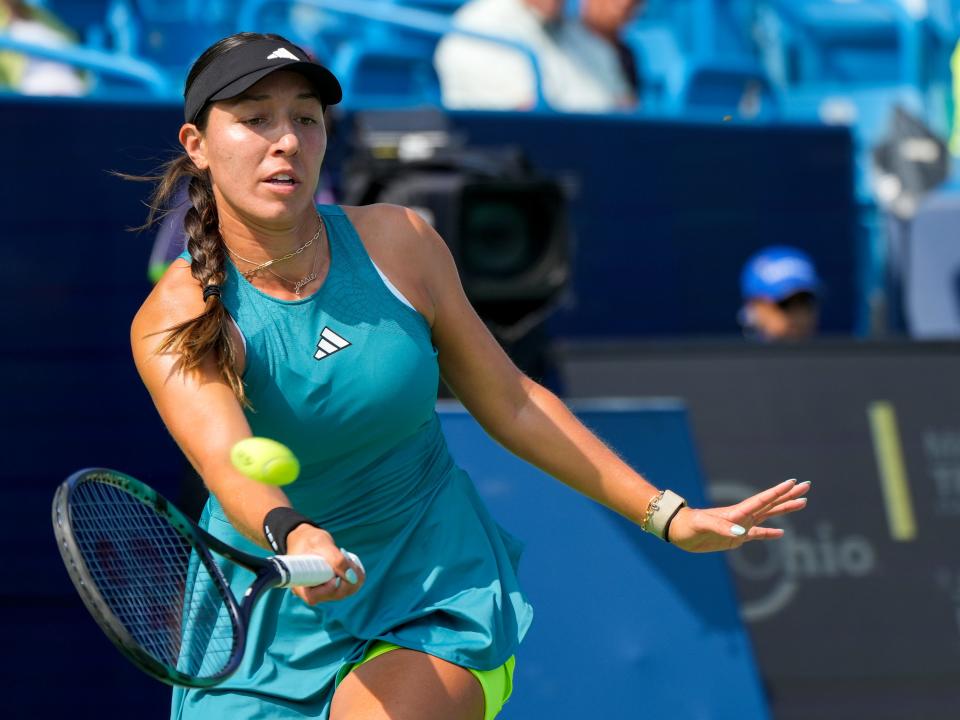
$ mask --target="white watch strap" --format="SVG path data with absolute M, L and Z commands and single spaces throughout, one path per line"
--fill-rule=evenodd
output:
M 687 504 L 685 499 L 670 490 L 665 490 L 662 497 L 657 504 L 657 507 L 650 519 L 648 525 L 647 531 L 662 539 L 665 539 L 665 531 L 667 523 L 676 513 L 681 508 Z

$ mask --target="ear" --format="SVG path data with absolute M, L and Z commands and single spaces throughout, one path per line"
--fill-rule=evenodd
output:
M 206 170 L 209 165 L 206 155 L 205 139 L 202 133 L 197 126 L 192 123 L 186 123 L 181 128 L 179 132 L 179 140 L 184 149 L 195 165 L 201 170 Z

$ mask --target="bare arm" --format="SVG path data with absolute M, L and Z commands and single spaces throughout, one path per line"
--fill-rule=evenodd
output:
M 431 288 L 435 306 L 433 335 L 444 379 L 463 404 L 491 436 L 513 453 L 585 495 L 639 523 L 649 501 L 658 490 L 632 469 L 580 422 L 554 394 L 520 372 L 495 340 L 466 298 L 450 253 L 442 241 L 421 220 L 417 228 L 430 256 Z
M 177 354 L 158 352 L 168 328 L 200 314 L 203 310 L 202 295 L 185 262 L 179 259 L 170 268 L 136 315 L 131 328 L 131 343 L 136 366 L 166 426 L 181 449 L 220 503 L 232 525 L 247 538 L 264 547 L 268 547 L 262 528 L 264 517 L 273 508 L 290 505 L 290 501 L 280 488 L 259 483 L 239 473 L 230 462 L 230 450 L 236 442 L 252 434 L 239 402 L 225 381 L 220 377 L 213 358 L 207 358 L 195 372 L 185 373 L 179 367 Z M 307 524 L 292 530 L 288 538 L 288 551 L 322 554 L 341 575 L 351 567 L 328 534 Z M 330 599 L 332 586 L 298 590 L 307 600 Z M 335 591 L 338 598 L 360 587 L 343 583 L 343 588 Z
M 416 215 L 408 213 L 410 225 L 417 237 L 432 306 L 434 343 L 438 349 L 441 371 L 447 384 L 489 434 L 510 451 L 583 494 L 639 524 L 657 489 L 586 428 L 554 394 L 520 373 L 468 303 L 448 248 L 432 229 Z M 670 541 L 690 551 L 705 551 L 732 548 L 749 539 L 767 539 L 783 535 L 778 529 L 755 527 L 769 517 L 802 509 L 809 485 L 797 485 L 791 480 L 729 508 L 704 510 L 681 509 L 670 528 Z M 735 526 L 744 524 L 743 533 Z

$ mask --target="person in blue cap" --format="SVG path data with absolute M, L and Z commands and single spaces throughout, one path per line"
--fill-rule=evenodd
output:
M 740 322 L 747 334 L 767 342 L 799 341 L 811 338 L 816 334 L 819 320 L 819 300 L 821 284 L 811 257 L 802 251 L 789 246 L 770 246 L 756 253 L 746 263 L 741 274 L 741 291 L 744 304 L 740 313 Z

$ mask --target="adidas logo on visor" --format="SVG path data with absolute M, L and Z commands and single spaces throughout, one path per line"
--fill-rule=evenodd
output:
M 276 50 L 266 57 L 269 59 L 288 59 L 296 61 L 300 60 L 291 52 L 285 48 L 280 47 Z

